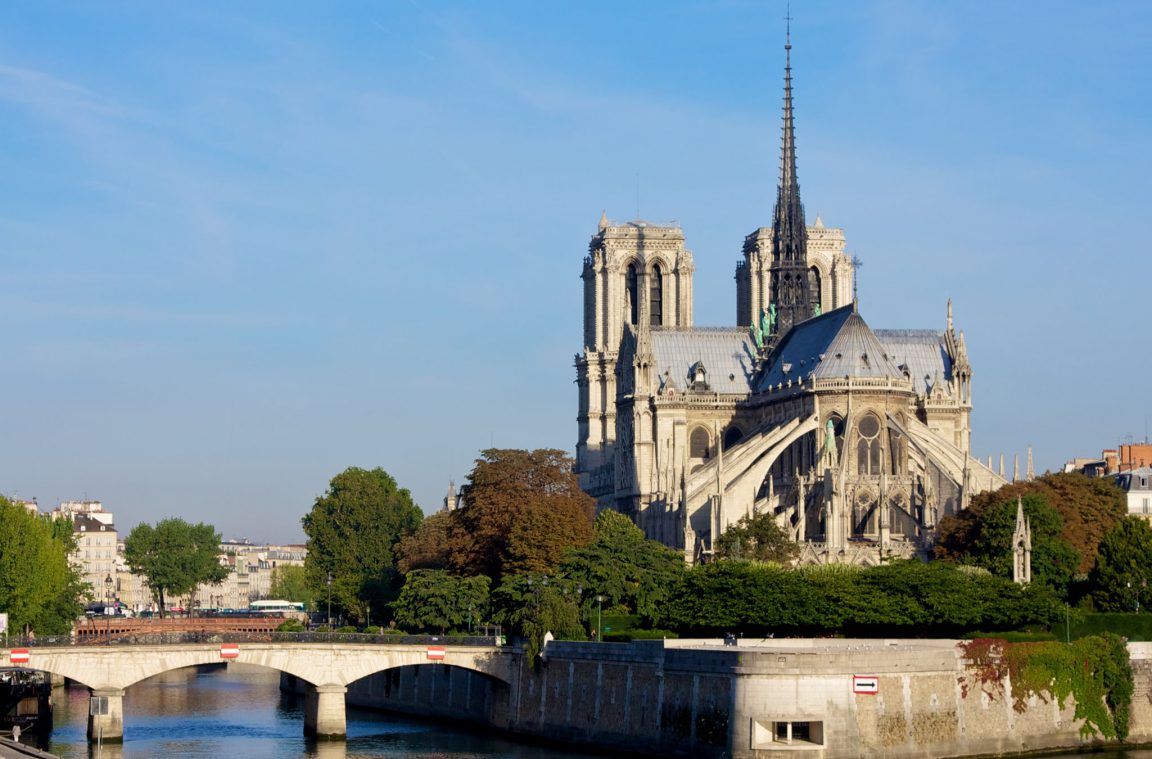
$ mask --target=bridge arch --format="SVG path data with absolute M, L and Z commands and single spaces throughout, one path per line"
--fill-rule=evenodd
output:
M 446 646 L 443 660 L 429 660 L 426 646 L 405 644 L 281 643 L 239 643 L 239 655 L 236 660 L 284 672 L 314 685 L 345 685 L 380 671 L 402 666 L 442 663 L 473 670 L 507 683 L 512 680 L 511 653 L 497 647 L 475 646 Z M 123 689 L 155 675 L 183 668 L 222 662 L 219 644 L 173 645 L 36 647 L 27 666 L 71 679 L 94 689 Z
M 447 646 L 431 648 L 425 645 L 362 643 L 257 643 L 241 643 L 233 660 L 283 672 L 311 685 L 306 691 L 304 733 L 324 738 L 343 738 L 345 731 L 345 695 L 349 684 L 379 672 L 401 667 L 439 664 L 475 671 L 497 682 L 504 691 L 513 679 L 514 662 L 520 651 L 493 646 Z M 100 710 L 89 710 L 89 740 L 120 741 L 123 734 L 123 698 L 125 689 L 148 678 L 171 671 L 224 661 L 220 643 L 163 645 L 34 647 L 26 666 L 68 678 L 88 687 L 94 698 L 102 699 Z

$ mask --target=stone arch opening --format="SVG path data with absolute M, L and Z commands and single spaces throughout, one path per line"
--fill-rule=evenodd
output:
M 815 266 L 811 266 L 808 271 L 808 288 L 810 312 L 813 316 L 822 312 L 822 291 L 823 276 L 819 268 Z
M 629 323 L 635 326 L 639 321 L 639 296 L 638 285 L 639 279 L 637 267 L 635 263 L 630 263 L 626 270 L 625 281 L 627 304 Z
M 653 326 L 662 326 L 663 322 L 663 269 L 659 263 L 655 263 L 652 267 L 650 275 L 649 300 L 650 324 Z
M 410 713 L 425 716 L 441 715 L 484 723 L 490 722 L 491 716 L 509 708 L 511 693 L 511 685 L 496 676 L 475 669 L 447 664 L 413 664 L 386 668 L 349 683 L 347 697 L 348 705 Z
M 867 412 L 858 419 L 856 426 L 857 438 L 856 443 L 857 473 L 863 475 L 878 475 L 882 473 L 883 465 L 881 458 L 882 443 L 881 438 L 882 426 L 878 417 L 871 412 Z
M 702 461 L 708 461 L 711 457 L 711 437 L 709 432 L 705 427 L 697 426 L 691 432 L 689 440 L 689 452 L 690 458 Z

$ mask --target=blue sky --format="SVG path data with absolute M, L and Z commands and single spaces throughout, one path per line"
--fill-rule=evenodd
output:
M 59 499 L 100 498 L 122 528 L 172 515 L 212 522 L 229 537 L 299 540 L 299 520 L 333 475 L 349 466 L 384 467 L 429 511 L 438 507 L 450 476 L 461 482 L 484 447 L 575 447 L 574 355 L 581 349 L 581 262 L 599 216 L 680 222 L 696 258 L 696 324 L 729 325 L 735 318 L 733 273 L 744 235 L 769 222 L 775 190 L 783 58 L 784 2 L 502 2 L 186 3 L 8 0 L 0 11 L 0 490 L 51 507 Z M 942 328 L 949 296 L 974 364 L 974 452 L 981 457 L 1034 450 L 1039 470 L 1147 433 L 1149 354 L 1140 341 L 1146 323 L 1152 195 L 1152 4 L 1141 2 L 798 2 L 792 7 L 799 175 L 808 216 L 845 229 L 850 251 L 865 261 L 859 277 L 861 312 L 874 328 Z

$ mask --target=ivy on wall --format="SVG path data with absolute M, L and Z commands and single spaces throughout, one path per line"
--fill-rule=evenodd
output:
M 959 644 L 968 665 L 968 674 L 960 677 L 961 695 L 966 698 L 971 689 L 979 689 L 993 699 L 1005 697 L 1006 683 L 1010 683 L 1014 710 L 1024 712 L 1029 698 L 1035 696 L 1046 702 L 1055 698 L 1063 709 L 1069 696 L 1075 700 L 1075 718 L 1083 720 L 1080 730 L 1082 736 L 1124 740 L 1128 736 L 1130 707 L 1133 693 L 1133 677 L 1125 641 L 1116 635 L 1105 633 L 1083 638 L 1068 644 L 1054 641 L 1011 643 L 999 639 L 981 638 Z

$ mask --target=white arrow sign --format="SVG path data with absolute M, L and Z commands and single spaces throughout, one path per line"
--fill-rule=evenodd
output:
M 878 677 L 874 675 L 853 675 L 853 693 L 858 694 L 877 694 L 879 691 L 879 684 Z

